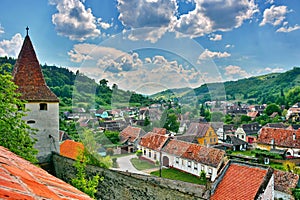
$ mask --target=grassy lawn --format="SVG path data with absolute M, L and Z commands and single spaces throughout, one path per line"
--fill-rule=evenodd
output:
M 116 154 L 110 157 L 112 158 L 116 158 L 123 157 L 135 154 L 133 153 L 130 153 L 126 154 Z
M 256 155 L 252 152 L 254 151 L 249 150 L 247 151 L 232 151 L 231 154 L 234 155 L 240 155 L 253 157 Z
M 205 184 L 204 182 L 200 180 L 200 178 L 187 173 L 182 172 L 178 170 L 171 168 L 169 169 L 162 169 L 162 177 L 174 180 L 178 180 L 182 181 L 187 182 L 198 184 L 204 185 Z M 158 176 L 159 176 L 159 170 L 157 171 L 151 172 L 151 175 Z
M 141 160 L 137 158 L 133 158 L 130 160 L 133 166 L 138 170 L 143 171 L 141 170 L 151 169 L 157 167 L 157 166 L 153 164 L 143 160 Z

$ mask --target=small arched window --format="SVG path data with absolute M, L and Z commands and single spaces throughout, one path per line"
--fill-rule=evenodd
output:
M 47 104 L 45 103 L 40 103 L 40 110 L 47 110 Z

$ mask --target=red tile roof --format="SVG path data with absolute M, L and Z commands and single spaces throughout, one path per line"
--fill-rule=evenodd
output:
M 146 134 L 146 135 L 142 137 L 140 142 L 138 143 L 142 146 L 156 151 L 160 151 L 163 146 L 167 141 L 169 137 L 167 135 L 163 135 L 151 132 L 150 132 Z
M 274 188 L 275 190 L 290 194 L 292 194 L 291 188 L 296 188 L 299 180 L 299 175 L 291 173 L 292 172 L 287 172 L 278 170 L 274 170 Z
M 120 142 L 123 143 L 127 141 L 131 142 L 131 143 L 135 142 L 138 138 L 145 134 L 145 133 L 141 128 L 129 126 L 127 127 L 120 132 Z
M 14 82 L 18 87 L 17 91 L 22 94 L 21 98 L 30 102 L 38 101 L 55 102 L 59 101 L 56 95 L 50 90 L 46 84 L 43 76 L 42 71 L 37 58 L 32 44 L 29 36 L 27 35 L 25 39 L 12 73 Z
M 229 166 L 225 173 L 225 174 L 220 183 L 218 184 L 216 189 L 210 199 L 213 200 L 231 200 L 235 199 L 242 200 L 251 200 L 256 199 L 256 195 L 258 194 L 260 189 L 265 182 L 265 181 L 269 181 L 267 177 L 266 179 L 269 169 L 262 168 L 253 166 L 242 165 L 234 163 L 229 165 Z
M 274 145 L 283 147 L 300 148 L 300 130 L 292 130 L 277 128 L 271 128 L 265 127 L 261 129 L 257 142 L 259 143 L 272 145 L 272 141 L 274 138 Z
M 53 176 L 48 173 L 40 168 L 21 158 L 16 155 L 5 148 L 0 146 L 0 199 L 24 199 L 28 200 L 33 199 L 51 199 L 55 200 L 66 199 L 92 199 L 82 192 L 72 186 Z
M 222 161 L 225 155 L 225 151 L 219 149 L 211 148 L 192 143 L 182 141 L 173 139 L 167 144 L 163 149 L 163 153 L 164 152 L 177 156 L 191 160 L 198 161 L 196 162 L 202 163 L 209 166 L 215 167 L 215 168 L 219 166 L 219 165 Z
M 82 143 L 73 141 L 74 140 L 65 140 L 60 146 L 60 155 L 76 160 L 80 154 L 81 153 L 82 153 L 84 149 L 84 145 Z
M 247 115 L 249 117 L 254 118 L 258 116 L 259 112 L 257 111 L 250 111 L 252 112 L 248 112 Z
M 167 129 L 163 128 L 153 128 L 152 132 L 163 135 L 166 135 L 167 133 Z

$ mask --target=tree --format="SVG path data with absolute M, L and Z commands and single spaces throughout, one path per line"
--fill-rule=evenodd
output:
M 266 114 L 269 116 L 273 114 L 274 112 L 278 112 L 276 113 L 281 114 L 281 110 L 279 106 L 277 104 L 273 103 L 269 104 L 265 110 Z
M 170 131 L 175 132 L 177 133 L 179 129 L 180 124 L 177 120 L 177 118 L 176 114 L 172 113 L 170 114 L 168 114 L 167 117 L 166 121 L 163 127 Z
M 17 87 L 12 81 L 12 76 L 7 72 L 2 70 L 4 66 L 0 66 L 0 70 L 3 73 L 0 73 L 0 131 L 1 135 L 0 140 L 0 145 L 7 148 L 11 151 L 15 153 L 25 159 L 31 162 L 35 163 L 37 162 L 36 155 L 38 151 L 34 148 L 35 140 L 32 136 L 36 133 L 36 130 L 31 128 L 22 118 L 26 115 L 25 105 L 24 101 L 20 100 L 20 94 L 16 92 Z
M 80 156 L 79 156 L 74 164 L 74 168 L 75 167 L 77 171 L 76 176 L 76 178 L 71 179 L 71 184 L 75 187 L 88 195 L 93 198 L 95 198 L 95 194 L 97 191 L 97 187 L 99 183 L 99 181 L 103 181 L 104 178 L 99 176 L 98 174 L 92 177 L 87 179 L 87 176 L 85 171 L 86 165 L 87 163 L 86 158 L 82 152 Z

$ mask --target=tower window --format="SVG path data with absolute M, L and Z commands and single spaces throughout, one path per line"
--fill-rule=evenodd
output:
M 40 103 L 40 110 L 47 110 L 47 104 L 45 103 Z
M 35 124 L 36 123 L 35 120 L 29 120 L 28 119 L 27 124 Z

